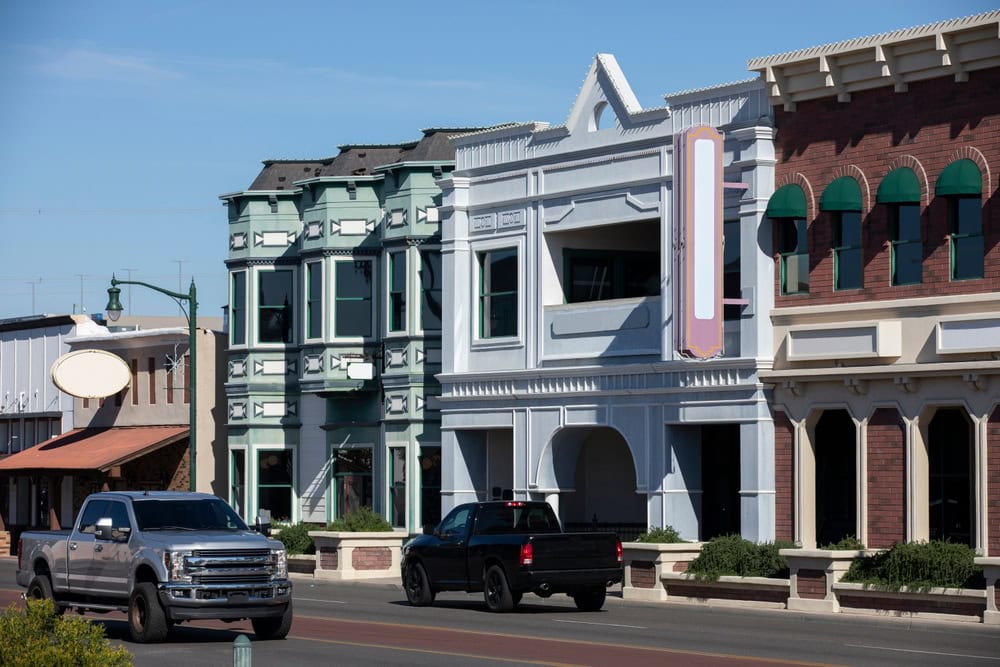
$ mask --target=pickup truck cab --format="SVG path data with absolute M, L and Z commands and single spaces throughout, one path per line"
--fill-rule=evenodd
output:
M 50 598 L 60 612 L 70 608 L 100 612 L 116 610 L 126 612 L 132 640 L 139 642 L 163 641 L 171 625 L 193 619 L 251 620 L 255 633 L 264 639 L 285 637 L 292 623 L 292 586 L 287 575 L 287 557 L 283 544 L 250 529 L 226 502 L 210 494 L 178 492 L 103 492 L 88 496 L 71 530 L 23 532 L 19 540 L 16 582 L 27 589 L 25 598 Z
M 571 596 L 581 611 L 597 611 L 604 605 L 607 587 L 623 581 L 622 545 L 614 533 L 564 533 L 551 507 L 545 502 L 523 501 L 493 501 L 463 504 L 454 508 L 438 526 L 404 545 L 401 576 L 408 601 L 415 606 L 430 605 L 439 591 L 483 592 L 487 607 L 494 612 L 510 611 L 519 603 L 524 593 L 531 592 L 543 597 L 564 593 Z

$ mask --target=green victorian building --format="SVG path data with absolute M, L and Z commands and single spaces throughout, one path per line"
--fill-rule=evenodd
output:
M 372 506 L 396 527 L 412 532 L 440 519 L 440 416 L 435 407 L 441 358 L 441 269 L 438 179 L 455 168 L 451 137 L 471 129 L 425 129 L 421 140 L 391 145 L 344 145 L 335 157 L 315 160 L 267 160 L 249 189 L 220 196 L 228 207 L 229 339 L 226 384 L 230 502 L 247 518 L 266 508 L 277 521 L 327 523 L 360 506 Z

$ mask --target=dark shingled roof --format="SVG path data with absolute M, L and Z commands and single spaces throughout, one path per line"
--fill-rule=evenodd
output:
M 294 189 L 293 182 L 318 175 L 326 165 L 330 164 L 333 158 L 329 158 L 321 160 L 263 160 L 264 167 L 247 190 L 262 190 L 269 191 Z
M 316 177 L 342 177 L 372 175 L 377 167 L 404 162 L 445 162 L 454 160 L 455 152 L 450 137 L 488 129 L 481 127 L 468 128 L 431 128 L 422 130 L 424 136 L 420 140 L 395 144 L 349 144 L 338 146 L 340 151 L 336 157 L 312 160 L 264 160 L 262 169 L 248 190 L 294 190 L 293 182 Z

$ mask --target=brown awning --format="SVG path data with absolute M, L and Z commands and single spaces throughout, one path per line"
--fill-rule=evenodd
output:
M 134 427 L 88 428 L 73 430 L 0 460 L 0 473 L 26 473 L 30 471 L 106 471 L 131 461 L 187 437 L 189 430 L 187 426 L 138 426 Z

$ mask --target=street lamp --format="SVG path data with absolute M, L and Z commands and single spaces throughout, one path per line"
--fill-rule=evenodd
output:
M 122 284 L 143 286 L 171 297 L 178 303 L 188 322 L 189 335 L 190 375 L 187 379 L 190 389 L 189 422 L 189 467 L 190 491 L 196 491 L 196 450 L 197 410 L 196 389 L 197 385 L 196 348 L 197 310 L 196 287 L 193 277 L 187 294 L 167 290 L 141 281 L 119 280 L 113 275 L 108 291 L 109 299 L 106 309 L 108 319 L 113 322 L 118 320 L 123 309 L 119 297 L 121 291 L 117 286 Z M 183 301 L 189 304 L 189 311 L 184 311 Z

